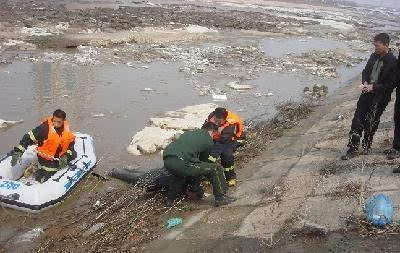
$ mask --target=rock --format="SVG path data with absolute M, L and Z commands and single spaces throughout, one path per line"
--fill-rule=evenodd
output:
M 301 233 L 307 235 L 327 235 L 328 233 L 328 229 L 326 226 L 320 225 L 306 220 L 302 220 L 295 226 L 295 230 L 297 233 Z
M 208 33 L 213 32 L 211 33 L 219 32 L 217 31 L 216 30 L 201 26 L 195 25 L 190 25 L 184 29 L 186 30 L 186 31 L 190 33 Z
M 0 128 L 7 128 L 23 122 L 23 120 L 22 119 L 18 121 L 8 121 L 0 119 Z
M 145 89 L 141 89 L 141 91 L 151 92 L 156 91 L 154 89 L 150 88 L 143 88 Z
M 38 227 L 37 227 L 19 236 L 17 240 L 19 242 L 30 242 L 34 240 L 35 239 L 40 236 L 40 234 L 44 232 L 42 228 Z
M 130 144 L 127 148 L 128 152 L 134 155 L 151 154 L 163 150 L 169 143 L 175 139 L 186 130 L 200 128 L 208 116 L 217 106 L 216 104 L 209 103 L 211 104 L 202 104 L 193 106 L 189 106 L 176 111 L 170 111 L 165 113 L 166 117 L 158 118 L 150 118 L 150 126 L 145 128 L 134 135 Z
M 106 223 L 98 223 L 94 225 L 82 235 L 85 237 L 87 237 L 101 229 L 105 224 Z
M 127 148 L 127 151 L 133 155 L 150 154 L 154 153 L 160 150 L 165 148 L 172 140 L 176 139 L 184 131 L 168 129 L 162 129 L 158 127 L 146 127 L 134 135 L 130 144 Z
M 250 85 L 242 85 L 237 82 L 238 81 L 232 81 L 234 82 L 230 82 L 227 84 L 225 85 L 235 90 L 242 90 L 250 89 L 254 88 Z
M 212 95 L 213 101 L 227 101 L 227 95 L 225 94 L 214 94 Z
M 169 117 L 159 118 L 151 118 L 150 121 L 151 125 L 166 129 L 185 130 L 189 130 L 201 127 L 205 120 L 208 116 L 217 106 L 216 104 L 209 103 L 211 104 L 202 104 L 193 106 L 189 106 L 176 111 L 170 111 L 165 114 Z

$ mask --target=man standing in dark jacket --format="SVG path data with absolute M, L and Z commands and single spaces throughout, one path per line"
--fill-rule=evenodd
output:
M 396 99 L 394 109 L 394 121 L 395 125 L 394 134 L 393 146 L 390 150 L 385 150 L 384 153 L 388 156 L 386 157 L 390 160 L 396 159 L 400 157 L 400 89 L 398 86 L 396 89 Z M 398 67 L 397 78 L 399 78 L 400 76 L 400 55 L 399 53 L 398 62 Z M 400 51 L 400 42 L 395 45 L 397 46 L 399 51 Z M 400 80 L 398 79 L 397 80 L 398 83 Z
M 357 103 L 357 107 L 353 119 L 349 136 L 348 150 L 342 159 L 347 160 L 357 156 L 361 138 L 363 134 L 362 146 L 364 154 L 367 154 L 371 147 L 372 141 L 379 124 L 380 118 L 391 98 L 391 94 L 396 85 L 396 79 L 397 63 L 395 58 L 389 48 L 389 44 L 390 40 L 389 35 L 385 33 L 381 33 L 374 37 L 375 52 L 370 57 L 362 73 L 362 86 L 361 84 L 362 93 Z

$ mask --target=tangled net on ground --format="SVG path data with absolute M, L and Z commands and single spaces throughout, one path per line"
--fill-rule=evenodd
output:
M 393 222 L 393 223 L 382 228 L 379 228 L 372 225 L 367 221 L 365 217 L 361 216 L 349 216 L 346 220 L 346 224 L 347 226 L 346 231 L 357 232 L 360 236 L 365 237 L 376 237 L 392 235 L 400 235 L 400 224 L 396 222 Z

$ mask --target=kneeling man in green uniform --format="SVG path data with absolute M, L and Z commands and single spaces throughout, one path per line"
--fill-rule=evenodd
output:
M 204 176 L 209 180 L 212 186 L 215 199 L 215 206 L 226 205 L 236 200 L 235 199 L 226 195 L 227 190 L 228 188 L 224 174 L 223 168 L 219 165 L 215 163 L 205 162 L 200 161 L 200 156 L 209 150 L 214 145 L 212 137 L 218 131 L 218 127 L 213 122 L 208 122 L 200 129 L 186 132 L 181 135 L 178 139 L 167 146 L 163 153 L 164 167 L 168 170 L 171 175 L 169 183 L 169 189 L 167 195 L 168 199 L 166 204 L 170 206 L 181 193 L 187 177 L 195 177 L 193 178 Z

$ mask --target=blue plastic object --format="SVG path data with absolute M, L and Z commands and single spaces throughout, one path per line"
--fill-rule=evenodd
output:
M 166 225 L 168 230 L 169 229 L 170 229 L 181 224 L 182 224 L 183 220 L 183 219 L 178 217 L 176 218 L 172 218 L 168 220 Z
M 393 200 L 389 196 L 382 194 L 378 194 L 369 198 L 364 206 L 364 212 L 366 215 L 368 221 L 373 225 L 378 227 L 382 227 L 388 224 L 391 224 L 393 220 Z

